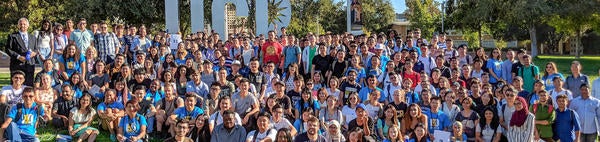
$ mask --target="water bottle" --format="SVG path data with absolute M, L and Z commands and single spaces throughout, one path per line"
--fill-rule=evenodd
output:
M 25 57 L 27 59 L 25 60 L 30 60 L 31 52 L 31 50 L 28 50 Z
M 408 142 L 409 140 L 409 136 L 404 136 L 405 140 L 405 142 Z

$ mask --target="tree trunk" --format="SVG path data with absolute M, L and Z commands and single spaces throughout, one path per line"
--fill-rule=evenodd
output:
M 579 29 L 577 29 L 576 32 L 576 37 L 575 42 L 576 40 L 575 46 L 576 44 L 575 51 L 575 58 L 578 59 L 580 58 L 580 53 L 581 55 L 580 49 L 582 45 L 581 42 L 581 33 Z
M 529 32 L 531 43 L 531 56 L 535 58 L 536 57 L 538 53 L 537 48 L 537 41 L 536 28 L 535 24 L 531 24 L 529 27 Z
M 481 47 L 483 47 L 482 31 L 482 26 L 480 24 L 478 31 L 479 29 L 478 33 L 479 45 Z

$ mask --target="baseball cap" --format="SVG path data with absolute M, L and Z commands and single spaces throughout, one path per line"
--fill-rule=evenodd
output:
M 241 65 L 241 62 L 238 60 L 236 60 L 232 62 L 232 65 Z

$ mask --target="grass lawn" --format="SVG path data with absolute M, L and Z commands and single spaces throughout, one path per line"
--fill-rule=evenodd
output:
M 571 74 L 570 67 L 571 62 L 575 60 L 574 56 L 539 56 L 534 62 L 540 69 L 542 72 L 546 63 L 551 62 L 555 62 L 557 65 L 560 73 L 562 73 L 565 77 Z M 583 66 L 583 74 L 590 76 L 590 83 L 598 77 L 598 70 L 600 67 L 600 56 L 584 56 L 577 60 L 581 62 Z M 43 142 L 49 142 L 54 141 L 57 133 L 63 134 L 67 134 L 67 130 L 58 130 L 53 128 L 49 127 L 38 129 L 39 138 Z M 10 82 L 8 73 L 0 73 L 0 86 L 7 86 Z M 98 137 L 97 136 L 97 141 L 109 141 L 109 135 L 107 131 L 102 131 Z M 98 126 L 96 121 L 93 126 Z M 154 139 L 150 141 L 162 141 L 160 140 L 156 140 Z

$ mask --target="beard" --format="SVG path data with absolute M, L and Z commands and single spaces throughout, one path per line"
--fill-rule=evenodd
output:
M 310 129 L 309 130 L 308 128 L 307 133 L 311 135 L 315 135 L 316 134 L 316 130 L 313 128 Z

